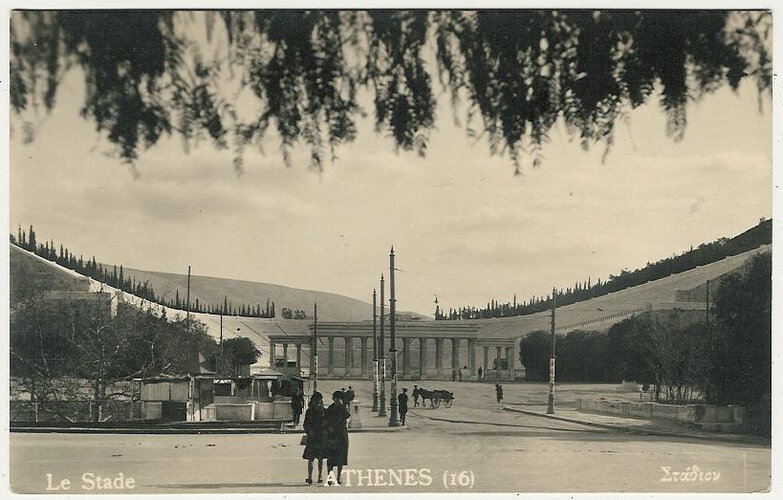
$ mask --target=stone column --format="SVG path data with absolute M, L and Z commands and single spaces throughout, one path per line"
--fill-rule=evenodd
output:
M 419 365 L 420 375 L 422 378 L 425 374 L 426 364 L 426 338 L 420 336 L 419 341 L 419 349 L 420 353 L 419 358 Z
M 368 337 L 361 337 L 361 373 L 363 376 L 368 373 L 367 353 Z
M 496 378 L 500 378 L 500 374 L 502 355 L 502 346 L 497 346 L 496 349 Z
M 288 345 L 287 343 L 283 343 L 283 368 L 287 370 L 288 364 Z
M 484 345 L 486 346 L 483 346 L 483 377 L 488 379 L 489 375 L 489 346 Z
M 330 336 L 328 338 L 328 365 L 325 371 L 326 374 L 332 374 L 334 365 L 334 337 Z
M 301 376 L 301 364 L 302 344 L 300 343 L 296 343 L 296 359 L 297 369 L 298 371 L 297 376 Z
M 402 375 L 404 376 L 408 375 L 410 371 L 410 350 L 411 338 L 405 337 L 402 338 L 403 346 Z
M 352 338 L 347 336 L 344 339 L 344 350 L 345 354 L 344 359 L 345 359 L 344 363 L 345 367 L 345 375 L 348 376 L 353 365 L 352 358 Z
M 271 339 L 269 342 L 270 369 L 274 369 L 275 367 L 275 344 Z
M 444 338 L 435 338 L 436 346 L 436 370 L 442 370 L 443 339 Z
M 471 376 L 476 376 L 476 339 L 468 339 L 468 358 L 470 373 Z
M 459 353 L 459 338 L 451 338 L 452 362 L 452 370 L 460 370 Z

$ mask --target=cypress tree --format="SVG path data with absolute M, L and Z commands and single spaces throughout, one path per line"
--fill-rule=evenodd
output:
M 35 252 L 37 248 L 36 238 L 35 233 L 33 229 L 33 226 L 31 224 L 29 231 L 29 238 L 28 249 L 31 251 Z

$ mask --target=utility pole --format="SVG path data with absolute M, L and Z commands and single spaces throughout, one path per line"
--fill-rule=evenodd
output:
M 220 344 L 220 368 L 222 371 L 225 363 L 224 349 L 223 334 L 223 316 L 225 312 L 226 307 L 225 306 L 227 300 L 227 296 L 224 296 L 224 301 L 220 317 L 221 321 Z M 274 368 L 273 366 L 269 368 Z
M 395 427 L 401 425 L 398 416 L 397 387 L 397 360 L 396 337 L 395 327 L 396 321 L 395 307 L 394 264 L 394 252 L 392 245 L 390 253 L 390 342 L 391 370 L 391 389 L 389 426 Z
M 547 414 L 555 414 L 554 403 L 555 372 L 555 321 L 556 299 L 556 290 L 553 286 L 551 317 L 551 346 L 550 369 L 550 379 L 548 401 Z
M 710 320 L 710 280 L 706 280 L 706 322 L 708 337 L 711 333 Z
M 191 267 L 189 264 L 188 269 L 187 284 L 186 303 L 187 301 L 186 309 L 186 330 L 189 334 L 190 330 L 190 294 L 191 272 Z
M 380 340 L 379 344 L 380 366 L 380 378 L 379 401 L 379 405 L 378 416 L 386 416 L 385 386 L 386 370 L 385 347 L 385 343 L 384 320 L 385 316 L 384 293 L 385 287 L 383 273 L 380 279 Z
M 315 393 L 317 388 L 318 366 L 318 358 L 317 349 L 318 345 L 317 328 L 317 301 L 314 305 L 314 313 L 313 334 L 311 351 L 312 363 L 312 372 L 311 377 L 313 382 L 312 385 L 313 393 Z
M 376 331 L 377 314 L 376 291 L 374 288 L 373 293 L 373 401 L 372 412 L 378 412 L 378 396 L 379 374 L 378 369 L 379 365 L 378 360 L 377 330 Z

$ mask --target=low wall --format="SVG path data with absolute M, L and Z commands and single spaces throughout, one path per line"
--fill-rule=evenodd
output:
M 615 415 L 619 416 L 671 421 L 695 424 L 744 424 L 746 417 L 746 408 L 737 406 L 722 406 L 699 404 L 676 405 L 650 402 L 635 402 L 629 401 L 578 399 L 576 407 L 578 411 Z

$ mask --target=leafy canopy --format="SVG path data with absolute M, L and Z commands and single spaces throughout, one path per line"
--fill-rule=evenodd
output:
M 232 148 L 235 168 L 241 172 L 244 147 L 260 146 L 271 125 L 276 130 L 286 162 L 295 143 L 309 144 L 312 167 L 322 168 L 325 153 L 355 139 L 357 118 L 365 114 L 359 94 L 365 91 L 373 105 L 376 131 L 390 137 L 395 147 L 424 155 L 435 121 L 436 99 L 433 81 L 438 80 L 454 104 L 467 100 L 466 134 L 486 137 L 492 154 L 507 154 L 519 173 L 522 157 L 530 157 L 534 166 L 541 162 L 541 148 L 555 122 L 562 119 L 570 136 L 578 137 L 584 148 L 597 141 L 611 147 L 615 125 L 625 111 L 649 102 L 656 95 L 668 118 L 668 133 L 677 141 L 685 131 L 687 102 L 728 83 L 734 90 L 745 76 L 753 76 L 760 92 L 771 91 L 772 67 L 770 49 L 771 15 L 767 12 L 613 10 L 413 11 L 303 11 L 289 10 L 184 12 L 157 11 L 14 11 L 11 22 L 10 108 L 23 119 L 26 138 L 31 139 L 35 126 L 24 118 L 34 108 L 53 109 L 62 75 L 75 65 L 82 69 L 87 90 L 81 113 L 105 134 L 121 159 L 133 163 L 142 148 L 152 147 L 165 134 L 178 134 L 188 143 L 205 137 L 220 149 Z

